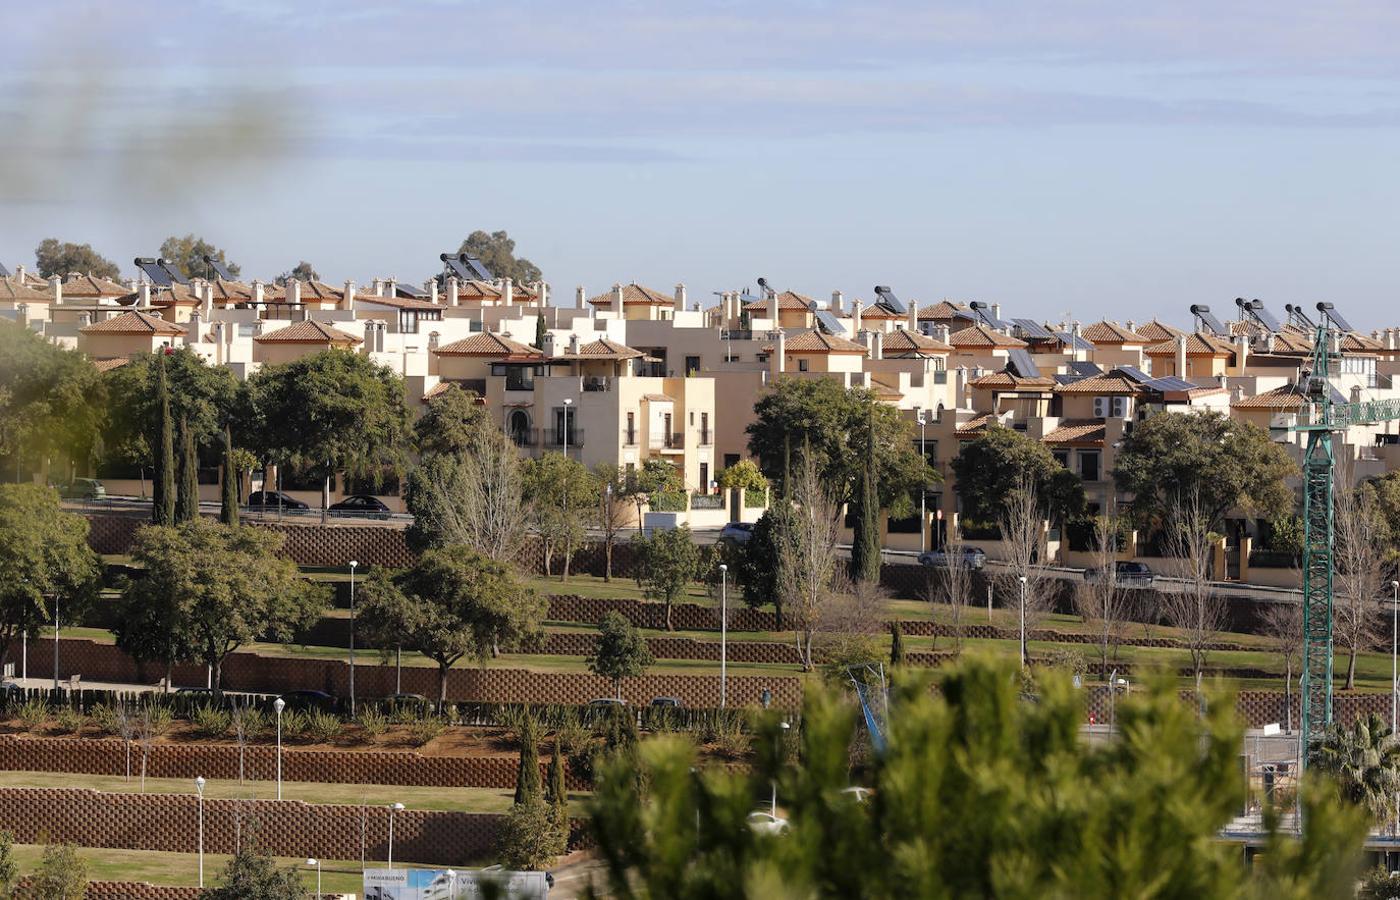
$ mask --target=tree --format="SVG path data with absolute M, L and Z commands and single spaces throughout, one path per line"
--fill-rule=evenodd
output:
M 499 842 L 498 850 L 501 864 L 508 870 L 531 871 L 548 868 L 567 847 L 555 825 L 552 810 L 540 798 L 529 802 L 514 804 L 500 822 Z
M 599 626 L 599 639 L 594 649 L 586 659 L 587 666 L 594 674 L 612 679 L 616 698 L 621 699 L 621 682 L 623 678 L 641 676 L 655 661 L 645 637 L 618 611 L 609 611 Z
M 946 602 L 949 606 L 954 650 L 961 653 L 963 642 L 963 614 L 971 602 L 972 584 L 972 571 L 965 558 L 963 541 L 957 530 L 952 529 L 943 547 L 942 565 L 930 568 L 924 594 L 931 603 Z
M 528 284 L 542 280 L 541 270 L 529 260 L 515 255 L 515 242 L 504 229 L 489 233 L 483 230 L 475 230 L 458 247 L 458 253 L 466 253 L 481 260 L 495 278 L 510 277 L 516 284 Z
M 461 456 L 478 451 L 483 431 L 492 430 L 490 417 L 476 392 L 464 389 L 454 383 L 432 397 L 424 413 L 413 426 L 414 443 L 422 455 L 444 454 Z
M 229 861 L 219 879 L 220 886 L 203 890 L 199 896 L 204 900 L 304 900 L 307 892 L 298 873 L 293 868 L 279 869 L 271 854 L 245 841 Z
M 864 388 L 847 389 L 834 379 L 779 378 L 754 406 L 755 421 L 747 427 L 749 452 L 760 461 L 762 472 L 771 479 L 781 478 L 787 448 L 809 447 L 816 459 L 824 481 L 837 504 L 849 502 L 858 496 L 867 460 L 874 462 L 874 477 L 880 503 L 895 518 L 906 518 L 916 507 L 910 496 L 941 478 L 916 451 L 912 424 L 895 407 L 879 402 L 873 392 Z
M 230 428 L 224 427 L 224 446 L 221 488 L 221 508 L 220 521 L 226 525 L 235 526 L 239 524 L 239 483 L 241 479 L 241 473 L 236 463 Z
M 636 506 L 636 519 L 639 538 L 643 535 L 644 527 L 643 507 L 655 495 L 683 491 L 684 487 L 678 467 L 665 460 L 653 457 L 645 460 L 640 468 L 631 472 L 627 479 L 626 492 Z
M 1044 444 L 1018 431 L 998 425 L 990 425 L 976 438 L 966 443 L 951 463 L 958 495 L 966 518 L 985 524 L 999 523 L 1003 516 L 1008 499 L 1029 481 L 1046 517 L 1059 521 L 1068 521 L 1084 508 L 1084 494 L 1081 479 L 1060 464 Z
M 638 541 L 640 578 L 644 594 L 648 599 L 664 602 L 666 630 L 673 631 L 672 608 L 676 599 L 683 595 L 690 582 L 699 572 L 699 551 L 688 526 L 683 525 L 673 529 L 658 530 L 649 538 Z
M 550 806 L 556 827 L 562 832 L 566 841 L 569 833 L 569 823 L 567 811 L 567 789 L 564 766 L 564 756 L 559 735 L 556 731 L 545 789 L 545 800 Z
M 1119 646 L 1123 639 L 1128 610 L 1127 594 L 1119 583 L 1115 573 L 1119 544 L 1119 521 L 1112 514 L 1103 514 L 1094 518 L 1093 567 L 1099 577 L 1077 586 L 1074 596 L 1076 605 L 1083 620 L 1092 627 L 1101 665 L 1107 673 L 1110 660 L 1117 660 Z
M 378 474 L 383 464 L 400 464 L 405 448 L 409 415 L 405 404 L 402 380 L 390 370 L 358 354 L 332 349 L 286 363 L 262 368 L 247 381 L 256 426 L 251 433 L 258 436 L 267 455 L 276 461 L 308 469 L 322 476 L 322 522 L 328 518 L 331 476 L 338 471 L 356 475 Z
M 357 622 L 373 646 L 388 650 L 398 646 L 412 646 L 439 665 L 439 705 L 445 702 L 449 668 L 469 653 L 483 662 L 499 650 L 517 647 L 537 636 L 546 605 L 542 597 L 518 582 L 510 567 L 459 544 L 424 552 L 415 565 L 392 578 L 374 577 L 365 583 Z
M 169 385 L 163 356 L 157 364 L 157 401 L 159 405 L 159 434 L 158 453 L 154 461 L 153 484 L 153 521 L 155 525 L 168 526 L 176 524 L 179 518 L 175 465 L 175 437 L 170 405 Z
M 600 462 L 592 471 L 597 489 L 598 508 L 597 513 L 597 525 L 602 533 L 605 555 L 605 582 L 611 582 L 613 553 L 619 535 L 628 524 L 630 517 L 626 496 L 626 470 L 619 466 Z
M 1190 654 L 1197 693 L 1201 690 L 1203 671 L 1210 651 L 1226 621 L 1225 606 L 1211 579 L 1211 555 L 1217 538 L 1209 529 L 1209 511 L 1196 494 L 1175 499 L 1166 518 L 1172 529 L 1167 536 L 1170 552 L 1184 565 L 1183 582 L 1178 591 L 1157 593 L 1167 623 L 1180 631 L 1180 639 Z
M 83 354 L 55 346 L 33 331 L 0 319 L 0 455 L 13 457 L 15 480 L 20 480 L 20 466 L 25 457 L 39 463 L 61 453 L 70 465 L 96 458 L 100 432 L 108 406 L 101 376 Z
M 1118 490 L 1132 495 L 1132 511 L 1140 523 L 1158 523 L 1178 507 L 1180 498 L 1195 497 L 1208 530 L 1216 530 L 1227 511 L 1237 508 L 1248 515 L 1268 519 L 1292 509 L 1293 493 L 1287 480 L 1298 468 L 1281 445 L 1272 442 L 1266 432 L 1250 424 L 1212 412 L 1187 414 L 1158 413 L 1135 425 L 1118 454 L 1113 475 Z
M 822 478 L 814 454 L 804 452 L 789 479 L 793 512 L 777 535 L 777 589 L 781 595 L 789 624 L 796 633 L 796 644 L 804 672 L 814 668 L 813 641 L 834 599 L 832 583 L 837 567 L 837 539 L 839 532 L 839 508 Z
M 181 452 L 175 517 L 177 522 L 191 521 L 199 516 L 199 488 L 198 475 L 199 461 L 192 432 L 187 421 L 182 419 L 179 429 Z
M 1027 659 L 1027 634 L 1038 625 L 1050 611 L 1053 605 L 1056 581 L 1044 566 L 1046 503 L 1038 492 L 1040 480 L 1033 470 L 1022 470 L 1017 485 L 1005 499 L 1000 522 L 1000 529 L 1007 556 L 1005 568 L 998 574 L 1003 586 L 1003 595 L 1008 596 L 1015 605 L 1020 617 L 1020 656 L 1023 666 Z
M 746 459 L 724 469 L 718 474 L 717 480 L 721 488 L 725 490 L 743 490 L 747 496 L 747 491 L 766 492 L 769 487 L 769 482 L 757 465 L 751 460 Z
M 77 621 L 86 607 L 96 598 L 100 587 L 100 562 L 87 543 L 89 525 L 84 517 L 63 512 L 55 490 L 34 484 L 0 484 L 0 664 L 6 661 L 9 649 L 24 630 L 35 634 L 43 624 L 53 623 L 56 604 L 69 622 Z
M 542 312 L 537 315 L 535 327 L 535 336 L 532 344 L 536 349 L 543 350 L 546 342 L 547 334 L 547 330 L 543 314 Z
M 273 281 L 280 286 L 286 286 L 291 280 L 297 280 L 305 282 L 320 281 L 320 275 L 309 262 L 302 260 L 292 269 L 277 276 Z
M 171 236 L 162 243 L 159 249 L 160 258 L 175 263 L 186 277 L 213 280 L 219 275 L 215 269 L 205 260 L 205 256 L 212 256 L 222 263 L 231 275 L 237 278 L 241 272 L 241 266 L 227 259 L 225 251 L 190 233 L 183 237 Z
M 540 773 L 538 750 L 538 727 L 533 715 L 527 713 L 521 725 L 519 741 L 520 745 L 520 757 L 517 772 L 517 779 L 514 796 L 514 803 L 537 802 L 543 800 L 543 789 Z
M 87 864 L 78 854 L 76 845 L 69 843 L 47 845 L 44 850 L 39 867 L 31 881 L 30 888 L 36 896 L 49 900 L 82 900 L 86 893 L 87 879 Z
M 134 561 L 145 569 L 145 577 L 130 581 L 124 592 L 121 615 L 115 628 L 117 645 L 136 658 L 169 664 L 196 659 L 210 668 L 214 689 L 221 689 L 222 663 L 230 652 L 258 639 L 286 641 L 315 622 L 329 603 L 326 591 L 302 579 L 295 564 L 280 555 L 284 537 L 267 529 L 231 527 L 199 518 L 175 527 L 147 526 L 138 531 L 132 550 Z
M 780 497 L 775 499 L 755 525 L 748 541 L 740 545 L 735 577 L 742 589 L 744 602 L 751 608 L 757 608 L 769 603 L 774 605 L 778 630 L 784 630 L 783 594 L 778 585 L 778 536 L 788 527 L 795 512 L 788 498 Z
M 404 500 L 414 518 L 405 535 L 409 547 L 417 552 L 453 545 L 464 545 L 496 561 L 513 564 L 524 540 L 527 518 L 520 458 L 512 442 L 500 432 L 490 428 L 482 433 L 474 454 L 431 454 L 409 473 Z
M 1308 828 L 1299 836 L 1270 819 L 1266 850 L 1249 866 L 1240 865 L 1239 848 L 1217 838 L 1245 800 L 1237 761 L 1242 733 L 1229 703 L 1213 704 L 1202 714 L 1180 701 L 1170 679 L 1159 679 L 1124 701 L 1117 715 L 1129 740 L 1087 746 L 1081 739 L 1082 700 L 1063 672 L 1046 673 L 1038 703 L 1019 702 L 1014 667 L 970 658 L 948 674 L 937 697 L 922 678 L 896 679 L 887 747 L 861 773 L 878 801 L 861 803 L 842 791 L 851 784 L 850 748 L 862 728 L 855 705 L 816 689 L 806 692 L 801 723 L 801 765 L 783 765 L 783 730 L 776 719 L 761 720 L 756 740 L 758 764 L 751 769 L 708 768 L 701 771 L 694 746 L 674 738 L 654 738 L 636 756 L 605 763 L 587 808 L 609 890 L 624 897 L 693 900 L 718 896 L 895 898 L 900 897 L 1190 897 L 1206 899 L 1351 897 L 1365 818 L 1308 782 L 1302 796 Z M 780 837 L 755 836 L 746 823 L 755 796 L 766 796 L 772 780 L 790 826 Z
M 60 242 L 57 238 L 46 238 L 39 243 L 35 251 L 36 264 L 39 275 L 48 278 L 56 275 L 63 277 L 71 273 L 78 273 L 115 281 L 121 277 L 118 265 L 97 253 L 89 243 Z
M 546 576 L 551 575 L 553 555 L 557 549 L 564 556 L 560 581 L 567 581 L 572 556 L 585 537 L 585 526 L 594 513 L 597 484 L 583 463 L 558 453 L 548 453 L 526 461 L 523 468 L 523 492 L 530 509 L 530 518 L 543 543 Z
M 12 896 L 19 877 L 19 867 L 13 852 L 14 841 L 12 833 L 8 831 L 0 831 L 0 899 L 9 900 Z
M 897 620 L 890 623 L 891 637 L 890 660 L 891 667 L 902 666 L 906 660 L 906 653 L 904 645 L 902 628 Z
M 1372 713 L 1363 719 L 1358 718 L 1349 729 L 1338 723 L 1331 724 L 1320 739 L 1315 739 L 1309 746 L 1309 766 L 1331 775 L 1342 798 L 1367 812 L 1375 823 L 1383 826 L 1395 821 L 1395 798 L 1400 791 L 1400 743 L 1393 740 L 1390 728 L 1379 715 Z
M 1285 704 L 1286 730 L 1292 732 L 1292 691 L 1294 668 L 1301 656 L 1301 646 L 1303 639 L 1303 615 L 1301 603 L 1287 602 L 1277 602 L 1267 606 L 1262 616 L 1262 632 L 1267 639 L 1271 650 L 1277 654 L 1285 664 Z
M 1377 503 L 1375 490 L 1347 487 L 1350 481 L 1345 472 L 1339 472 L 1341 485 L 1334 493 L 1334 557 L 1336 590 L 1333 604 L 1334 638 L 1337 645 L 1349 652 L 1345 690 L 1355 690 L 1356 659 L 1359 652 L 1371 649 L 1376 642 L 1382 609 L 1378 599 L 1386 580 L 1388 529 Z
M 863 473 L 860 493 L 854 505 L 855 517 L 850 568 L 852 576 L 858 580 L 874 583 L 879 583 L 882 558 L 879 518 L 879 504 L 873 462 L 868 462 Z

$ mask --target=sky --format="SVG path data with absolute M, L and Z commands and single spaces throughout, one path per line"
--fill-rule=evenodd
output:
M 170 234 L 198 233 L 225 249 L 249 277 L 271 278 L 305 258 L 330 282 L 427 278 L 470 231 L 505 229 L 544 272 L 560 302 L 633 280 L 665 291 L 684 281 L 692 298 L 754 285 L 757 278 L 816 297 L 871 298 L 873 284 L 889 284 L 902 299 L 999 301 L 1005 314 L 1045 319 L 1186 319 L 1192 302 L 1227 311 L 1239 295 L 1282 305 L 1332 300 L 1362 329 L 1399 323 L 1400 240 L 1400 5 L 1377 0 L 1149 3 L 1096 0 L 984 3 L 654 0 L 366 2 L 362 0 L 156 0 L 135 4 L 49 0 L 9 6 L 0 17 L 0 262 L 32 265 L 33 248 L 45 236 L 88 243 L 129 270 Z

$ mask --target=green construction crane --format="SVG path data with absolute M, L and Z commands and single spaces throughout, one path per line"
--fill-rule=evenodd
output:
M 1303 609 L 1303 646 L 1300 766 L 1306 766 L 1308 745 L 1332 722 L 1334 562 L 1333 498 L 1335 463 L 1333 435 L 1355 425 L 1400 419 L 1400 399 L 1356 402 L 1334 402 L 1330 378 L 1337 367 L 1339 354 L 1332 346 L 1349 329 L 1330 303 L 1319 303 L 1311 368 L 1303 383 L 1307 416 L 1295 429 L 1308 434 L 1303 467 L 1303 515 L 1305 530 L 1302 565 Z M 1307 321 L 1295 307 L 1289 312 Z

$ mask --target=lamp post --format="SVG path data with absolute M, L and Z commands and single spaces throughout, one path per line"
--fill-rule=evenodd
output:
M 1397 693 L 1400 689 L 1400 678 L 1396 678 L 1400 673 L 1397 669 L 1397 638 L 1400 638 L 1400 581 L 1392 580 L 1391 585 L 1393 593 L 1392 614 L 1392 736 L 1397 731 Z
M 307 867 L 315 867 L 316 871 L 317 884 L 316 895 L 317 900 L 321 900 L 322 896 L 322 888 L 321 865 L 319 860 L 314 858 L 307 858 L 306 863 Z
M 59 675 L 59 645 L 60 613 L 60 596 L 55 592 L 54 599 L 54 663 L 53 670 L 54 684 L 54 689 L 58 690 L 60 686 Z
M 727 563 L 719 566 L 722 580 L 721 599 L 721 660 L 720 707 L 725 709 L 727 697 Z
M 573 401 L 572 398 L 565 398 L 564 400 L 562 444 L 563 448 L 563 454 L 567 459 L 568 455 L 569 431 L 569 412 Z
M 920 517 L 921 553 L 929 549 L 927 531 L 926 502 L 926 486 L 921 485 L 920 502 Z M 925 429 L 927 421 L 924 411 L 920 410 L 917 417 L 917 422 L 920 429 L 920 455 L 922 460 L 927 463 L 925 444 Z
M 1109 733 L 1111 734 L 1113 730 L 1115 721 L 1115 708 L 1117 672 L 1116 668 L 1110 672 L 1109 683 L 1109 691 L 1110 713 Z
M 198 876 L 200 889 L 204 887 L 204 845 L 203 841 L 204 833 L 203 801 L 206 782 L 203 776 L 198 776 L 194 782 L 197 791 L 198 821 Z
M 355 573 L 358 563 L 355 559 L 349 562 L 350 572 L 349 603 L 350 617 L 349 652 L 349 684 L 350 714 L 353 719 L 356 711 L 355 676 Z
M 1026 607 L 1027 577 L 1023 575 L 1018 578 L 1020 589 L 1020 660 L 1021 668 L 1024 668 L 1026 664 L 1026 628 L 1025 623 Z
M 776 821 L 776 777 L 770 783 L 771 790 L 770 807 L 770 814 Z M 788 722 L 784 721 L 780 723 L 784 734 L 784 740 L 786 733 L 791 727 Z
M 406 807 L 400 802 L 395 802 L 388 807 L 389 811 L 388 844 L 388 851 L 387 868 L 392 871 L 393 853 L 394 818 L 396 812 L 401 811 Z
M 276 799 L 280 801 L 282 797 L 282 714 L 286 704 L 282 698 L 278 697 L 273 704 L 276 720 Z

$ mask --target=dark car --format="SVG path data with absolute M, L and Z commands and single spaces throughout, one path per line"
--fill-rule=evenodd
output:
M 381 501 L 372 495 L 357 494 L 349 496 L 337 503 L 330 505 L 329 510 L 337 515 L 376 518 L 388 518 L 390 514 L 389 508 Z
M 257 491 L 250 494 L 246 506 L 251 509 L 275 510 L 279 508 L 286 510 L 308 510 L 310 505 L 277 491 Z
M 651 699 L 650 704 L 651 707 L 670 708 L 678 709 L 683 707 L 683 701 L 677 697 L 663 697 L 659 696 Z
M 298 690 L 282 694 L 280 698 L 290 707 L 296 709 L 326 709 L 334 705 L 336 699 L 324 691 L 314 690 Z
M 918 557 L 919 565 L 942 568 L 957 565 L 970 570 L 981 570 L 986 566 L 986 553 L 978 547 L 962 547 L 959 555 L 954 555 L 955 551 L 941 550 L 925 552 Z
M 718 540 L 722 542 L 727 542 L 738 545 L 746 543 L 752 538 L 754 523 L 732 522 L 727 524 L 722 528 Z
M 1154 580 L 1154 575 L 1150 568 L 1144 563 L 1132 561 L 1117 561 L 1114 565 L 1114 581 L 1118 586 L 1129 587 L 1151 587 Z M 1101 581 L 1104 577 L 1103 570 L 1096 568 L 1089 568 L 1084 571 L 1084 579 L 1088 582 Z
M 67 499 L 77 499 L 96 500 L 105 499 L 106 493 L 104 485 L 98 480 L 86 478 L 75 478 L 71 481 L 58 487 L 59 492 L 61 497 Z

